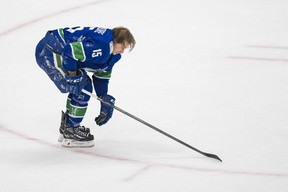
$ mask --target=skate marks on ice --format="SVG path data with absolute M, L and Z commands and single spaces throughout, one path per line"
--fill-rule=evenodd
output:
M 51 143 L 47 141 L 27 135 L 18 131 L 8 128 L 4 126 L 0 125 L 0 132 L 5 133 L 11 134 L 20 138 L 24 140 L 35 142 L 35 144 L 39 144 L 45 146 L 59 149 L 82 155 L 86 155 L 107 160 L 122 162 L 141 165 L 141 168 L 132 173 L 128 176 L 123 179 L 123 182 L 127 182 L 131 181 L 140 175 L 152 169 L 161 168 L 165 168 L 196 172 L 203 172 L 219 174 L 243 175 L 245 176 L 266 177 L 273 177 L 288 178 L 288 173 L 277 173 L 245 171 L 228 169 L 224 169 L 218 168 L 220 169 L 205 168 L 189 166 L 180 165 L 176 165 L 165 163 L 154 162 L 146 161 L 139 159 L 132 159 L 120 157 L 109 155 L 104 155 L 96 152 L 90 149 L 91 150 L 80 148 L 64 148 L 59 144 L 55 140 L 55 143 Z M 203 161 L 207 160 L 204 156 Z M 209 162 L 215 162 L 214 160 Z M 25 145 L 25 142 L 22 143 Z M 193 163 L 193 160 L 190 161 Z M 182 159 L 178 159 L 178 161 Z
M 257 57 L 241 56 L 230 56 L 227 58 L 231 59 L 235 59 L 248 60 L 263 61 L 269 61 L 284 62 L 288 62 L 288 59 L 272 58 L 265 58 Z
M 244 56 L 240 55 L 230 56 L 226 57 L 229 59 L 233 59 L 257 61 L 278 62 L 288 62 L 288 57 L 284 56 L 288 54 L 288 48 L 287 46 L 283 46 L 265 45 L 247 45 L 246 48 L 248 48 L 247 53 L 254 52 L 252 51 L 250 50 L 253 49 L 258 50 L 252 54 L 252 56 Z M 275 55 L 277 56 L 263 57 L 262 58 L 263 53 L 266 55 Z M 254 56 L 255 55 L 259 54 L 257 53 L 261 53 L 260 56 Z M 287 58 L 282 58 L 282 57 L 286 57 Z M 279 52 L 283 52 L 282 54 Z M 280 54 L 280 58 L 279 56 Z

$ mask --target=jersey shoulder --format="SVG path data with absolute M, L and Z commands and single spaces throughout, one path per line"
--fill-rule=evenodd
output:
M 89 38 L 86 39 L 86 41 L 92 44 L 93 49 L 92 58 L 94 58 L 101 57 L 102 63 L 105 63 L 110 57 L 113 52 L 113 37 L 112 30 L 103 28 L 97 28 L 93 30 L 90 35 Z

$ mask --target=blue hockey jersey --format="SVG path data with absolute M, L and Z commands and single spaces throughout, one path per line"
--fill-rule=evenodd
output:
M 44 37 L 45 41 L 56 53 L 61 54 L 63 60 L 62 62 L 62 66 L 65 70 L 70 71 L 75 71 L 79 69 L 83 69 L 90 72 L 99 73 L 100 70 L 106 74 L 102 78 L 108 78 L 107 72 L 111 71 L 115 63 L 121 58 L 121 54 L 114 55 L 112 54 L 113 50 L 113 34 L 111 29 L 102 28 L 96 27 L 76 27 L 72 28 L 62 28 L 47 32 L 54 37 L 50 38 L 48 34 Z M 101 74 L 99 77 L 101 78 Z
M 72 28 L 61 28 L 49 31 L 47 33 L 43 40 L 46 45 L 50 47 L 52 51 L 56 54 L 56 57 L 61 63 L 59 67 L 63 70 L 63 73 L 67 73 L 67 71 L 76 71 L 80 69 L 83 69 L 89 72 L 94 72 L 93 79 L 94 87 L 98 96 L 107 93 L 108 85 L 108 81 L 111 77 L 112 69 L 115 63 L 121 59 L 121 55 L 119 54 L 113 55 L 113 34 L 111 29 L 102 28 L 98 27 L 74 27 Z

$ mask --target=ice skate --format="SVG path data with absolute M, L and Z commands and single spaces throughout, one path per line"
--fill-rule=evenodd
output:
M 62 145 L 64 147 L 74 148 L 72 147 L 83 147 L 81 148 L 93 147 L 94 145 L 94 136 L 89 133 L 90 132 L 85 132 L 81 131 L 80 126 L 79 128 L 75 128 L 69 127 L 66 123 L 65 125 L 63 134 L 63 138 Z
M 60 134 L 58 138 L 58 142 L 63 142 L 63 137 L 64 139 L 63 134 L 64 130 L 64 126 L 66 122 L 67 117 L 67 113 L 64 113 L 62 110 L 61 112 L 61 122 L 60 126 L 59 131 Z M 83 126 L 80 126 L 79 129 L 84 132 L 90 133 L 90 129 Z
M 76 128 L 74 128 L 70 126 L 66 123 L 67 121 L 67 113 L 64 113 L 62 110 L 61 122 L 59 130 L 60 134 L 58 141 L 61 142 L 63 147 L 93 147 L 94 145 L 94 136 L 90 134 L 90 129 L 83 126 L 80 126 Z

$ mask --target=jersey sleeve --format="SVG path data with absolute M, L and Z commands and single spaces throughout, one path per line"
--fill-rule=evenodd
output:
M 108 60 L 106 65 L 109 67 L 105 68 L 105 70 L 100 70 L 95 72 L 93 75 L 94 76 L 100 79 L 110 79 L 111 77 L 113 67 L 117 61 L 118 62 L 121 58 L 121 55 L 119 54 L 116 55 L 112 55 Z
M 77 64 L 79 60 L 80 61 L 85 61 L 85 53 L 82 42 L 72 42 L 74 43 L 70 43 L 65 46 L 62 52 L 62 57 L 63 59 L 62 64 L 64 69 L 70 71 L 76 71 L 78 68 Z
M 93 75 L 93 77 L 92 75 L 94 89 L 98 97 L 105 95 L 108 93 L 108 89 L 109 79 L 100 79 Z
M 100 70 L 94 73 L 92 79 L 93 77 L 93 82 L 94 88 L 96 92 L 97 96 L 101 96 L 107 94 L 108 92 L 108 87 L 109 81 L 111 77 L 112 71 L 112 69 L 115 63 L 119 61 L 121 59 L 121 55 L 119 54 L 115 55 L 112 55 L 107 62 L 107 64 L 108 66 L 106 70 Z

